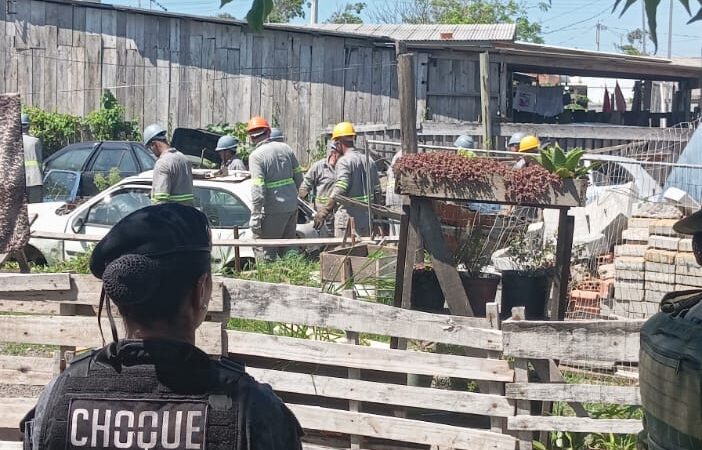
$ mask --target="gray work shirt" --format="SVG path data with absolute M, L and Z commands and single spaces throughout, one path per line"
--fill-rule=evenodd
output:
M 297 197 L 298 189 L 302 182 L 302 170 L 292 149 L 285 143 L 267 140 L 258 145 L 249 157 L 249 169 L 252 180 L 252 218 L 259 217 L 263 214 L 290 213 L 297 209 Z
M 314 163 L 307 172 L 304 177 L 302 185 L 310 194 L 314 206 L 317 210 L 328 203 L 330 197 L 333 191 L 336 180 L 336 170 L 328 162 L 328 158 Z
M 233 170 L 242 171 L 246 171 L 248 170 L 242 161 L 242 160 L 235 156 L 225 163 L 228 170 L 233 171 Z
M 336 165 L 336 173 L 337 179 L 332 196 L 343 195 L 352 199 L 363 203 L 367 203 L 369 199 L 373 200 L 374 196 L 380 193 L 380 183 L 377 168 L 371 159 L 369 166 L 366 162 L 366 157 L 354 149 L 350 149 L 339 159 Z M 345 211 L 359 223 L 368 223 L 368 212 L 367 207 L 351 207 L 347 208 L 342 205 L 338 210 Z M 367 181 L 367 176 L 370 176 L 370 180 L 371 192 L 368 192 Z
M 174 148 L 170 148 L 165 152 L 161 154 L 154 165 L 152 187 L 152 203 L 177 202 L 192 205 L 194 197 L 193 194 L 193 179 L 191 165 L 187 158 L 180 152 Z
M 22 134 L 23 142 L 24 158 L 26 187 L 40 186 L 43 184 L 42 167 L 42 154 L 43 150 L 41 141 L 37 138 L 26 134 Z

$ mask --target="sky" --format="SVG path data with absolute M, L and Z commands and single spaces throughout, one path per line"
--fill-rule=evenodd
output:
M 546 12 L 542 12 L 538 7 L 539 0 L 525 0 L 525 4 L 530 14 L 530 20 L 541 22 L 545 44 L 590 50 L 596 50 L 596 28 L 599 21 L 604 27 L 601 32 L 600 51 L 617 52 L 615 44 L 626 43 L 626 32 L 642 27 L 641 1 L 637 2 L 620 18 L 619 13 L 611 14 L 612 0 L 552 0 L 552 8 Z M 688 25 L 689 16 L 678 0 L 674 0 L 673 9 L 672 48 L 672 56 L 702 57 L 702 20 Z M 244 18 L 252 0 L 234 0 L 220 11 L 219 0 L 158 0 L 158 2 L 170 11 L 209 16 L 222 12 L 227 12 L 238 18 Z M 658 56 L 666 57 L 669 33 L 668 25 L 670 6 L 669 0 L 662 0 L 658 10 L 658 31 L 659 41 Z M 319 0 L 319 22 L 324 21 L 336 10 L 342 7 L 346 2 L 342 0 Z M 103 2 L 137 7 L 141 1 L 142 7 L 149 8 L 150 0 L 103 0 Z M 388 2 L 401 2 L 406 0 L 365 0 L 368 9 L 372 10 L 376 4 Z M 361 15 L 367 23 L 371 23 L 367 16 Z M 652 51 L 650 42 L 648 52 Z M 309 7 L 305 11 L 309 15 Z

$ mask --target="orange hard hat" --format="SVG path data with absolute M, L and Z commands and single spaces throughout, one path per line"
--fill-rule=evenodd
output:
M 264 129 L 270 129 L 270 126 L 268 122 L 265 118 L 258 116 L 252 118 L 248 121 L 247 128 L 247 132 L 251 132 L 255 130 Z

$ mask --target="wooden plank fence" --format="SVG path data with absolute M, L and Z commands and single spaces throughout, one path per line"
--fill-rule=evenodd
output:
M 559 371 L 548 369 L 546 378 L 540 367 L 557 367 L 552 361 L 565 358 L 637 363 L 639 321 L 532 322 L 513 320 L 504 322 L 500 331 L 495 320 L 423 313 L 324 293 L 314 288 L 287 286 L 217 277 L 207 320 L 198 331 L 197 344 L 211 354 L 225 354 L 245 362 L 249 373 L 259 380 L 271 384 L 293 410 L 308 433 L 306 448 L 386 448 L 389 440 L 393 449 L 417 445 L 463 449 L 526 449 L 540 431 L 564 431 L 590 433 L 635 433 L 642 427 L 638 420 L 532 415 L 532 402 L 583 402 L 640 405 L 638 387 L 564 383 Z M 87 275 L 49 274 L 28 275 L 0 274 L 0 342 L 62 346 L 53 358 L 43 357 L 0 355 L 0 376 L 4 384 L 23 386 L 43 386 L 64 367 L 74 351 L 101 345 L 95 319 L 101 283 Z M 225 326 L 231 318 L 320 328 L 339 338 L 319 340 L 232 330 Z M 394 350 L 376 343 L 371 346 L 354 344 L 378 335 L 466 347 L 465 355 Z M 18 395 L 0 398 L 0 429 L 15 429 L 23 415 L 35 404 L 36 398 Z M 476 392 L 406 385 L 407 374 L 414 374 L 475 380 L 479 388 Z M 19 449 L 17 442 L 0 441 L 0 449 Z M 533 365 L 540 380 L 528 369 Z

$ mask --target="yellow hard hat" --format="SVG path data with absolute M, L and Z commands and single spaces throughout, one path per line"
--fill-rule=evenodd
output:
M 341 122 L 334 126 L 332 135 L 332 139 L 337 139 L 341 137 L 355 137 L 356 133 L 353 124 L 349 122 Z
M 538 149 L 540 146 L 540 141 L 536 136 L 532 135 L 527 135 L 520 140 L 519 147 L 519 152 L 527 152 Z

